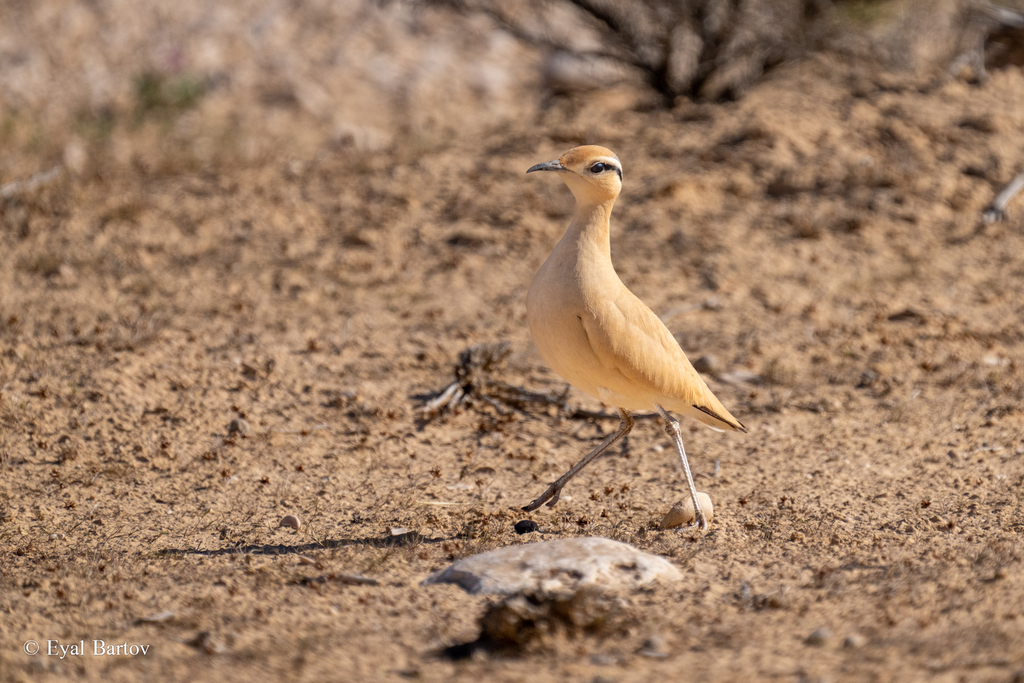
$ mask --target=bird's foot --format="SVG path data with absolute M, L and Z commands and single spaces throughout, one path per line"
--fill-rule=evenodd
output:
M 694 529 L 698 530 L 702 533 L 706 533 L 709 528 L 709 523 L 707 517 L 698 506 L 694 521 L 686 527 L 680 527 L 683 528 Z
M 559 499 L 562 487 L 556 483 L 553 484 L 539 497 L 526 506 L 521 508 L 523 511 L 530 512 L 535 510 L 546 503 L 549 507 L 555 505 Z
M 677 527 L 677 532 L 682 533 L 692 531 L 698 531 L 702 533 L 708 532 L 709 528 L 709 523 L 707 517 L 702 510 L 698 509 L 695 519 L 688 524 L 683 524 Z
M 702 533 L 708 532 L 709 528 L 709 523 L 706 515 L 702 511 L 698 511 L 695 520 L 693 524 L 698 527 Z

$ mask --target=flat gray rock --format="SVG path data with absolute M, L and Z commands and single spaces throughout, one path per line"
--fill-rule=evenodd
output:
M 540 590 L 546 592 L 573 592 L 584 585 L 612 589 L 630 589 L 657 581 L 670 582 L 682 579 L 682 573 L 672 564 L 663 558 L 643 552 L 627 544 L 598 537 L 560 539 L 501 548 L 457 561 L 447 568 L 428 577 L 422 584 L 456 584 L 472 594 L 491 594 L 508 595 L 523 591 Z

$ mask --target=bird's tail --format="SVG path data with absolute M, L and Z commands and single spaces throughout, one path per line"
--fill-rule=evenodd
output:
M 702 405 L 691 405 L 679 411 L 689 417 L 693 418 L 718 431 L 732 431 L 747 432 L 746 427 L 723 407 L 719 406 L 714 407 Z

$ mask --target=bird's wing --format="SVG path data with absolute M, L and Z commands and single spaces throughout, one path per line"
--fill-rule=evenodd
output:
M 699 411 L 698 418 L 715 428 L 746 431 L 741 423 L 735 419 L 713 394 L 687 358 L 671 333 L 658 317 L 625 287 L 618 297 L 603 298 L 581 320 L 594 353 L 605 367 L 616 370 L 630 386 L 644 392 L 663 397 L 662 402 L 691 407 Z M 628 394 L 633 393 L 628 388 L 607 387 Z

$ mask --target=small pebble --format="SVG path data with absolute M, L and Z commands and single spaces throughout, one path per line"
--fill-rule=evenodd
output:
M 695 518 L 692 500 L 690 496 L 686 496 L 683 500 L 677 503 L 673 507 L 662 519 L 661 524 L 661 529 L 667 529 L 692 523 Z M 714 518 L 714 509 L 710 497 L 706 493 L 697 491 L 697 495 L 701 508 L 710 524 Z
M 707 374 L 714 375 L 718 374 L 719 368 L 719 364 L 715 356 L 711 355 L 705 355 L 696 359 L 693 363 L 693 367 L 697 372 Z
M 296 515 L 289 514 L 283 517 L 280 521 L 278 528 L 283 527 L 289 527 L 299 531 L 301 525 L 301 519 Z
M 175 614 L 171 609 L 145 617 L 139 618 L 138 621 L 144 623 L 162 623 L 170 620 L 174 618 Z
M 209 655 L 225 652 L 227 648 L 209 632 L 206 631 L 198 633 L 193 639 L 184 642 L 188 645 L 192 646 L 203 651 Z
M 831 639 L 832 635 L 828 629 L 824 627 L 820 627 L 814 631 L 807 637 L 806 642 L 808 645 L 817 646 L 823 646 Z
M 251 427 L 245 419 L 241 418 L 235 418 L 229 423 L 228 430 L 229 435 L 232 434 L 238 434 L 242 436 L 248 436 L 251 432 Z
M 647 638 L 643 643 L 638 651 L 640 655 L 652 658 L 666 658 L 670 654 L 664 638 L 659 635 L 654 635 Z
M 514 525 L 515 532 L 520 535 L 538 531 L 539 528 L 537 523 L 532 520 L 521 520 Z
M 65 166 L 76 175 L 82 175 L 85 169 L 88 158 L 88 153 L 83 143 L 80 139 L 74 138 L 65 147 L 63 155 Z
M 863 636 L 856 633 L 845 638 L 842 646 L 847 649 L 857 649 L 864 646 L 866 643 L 866 638 Z

